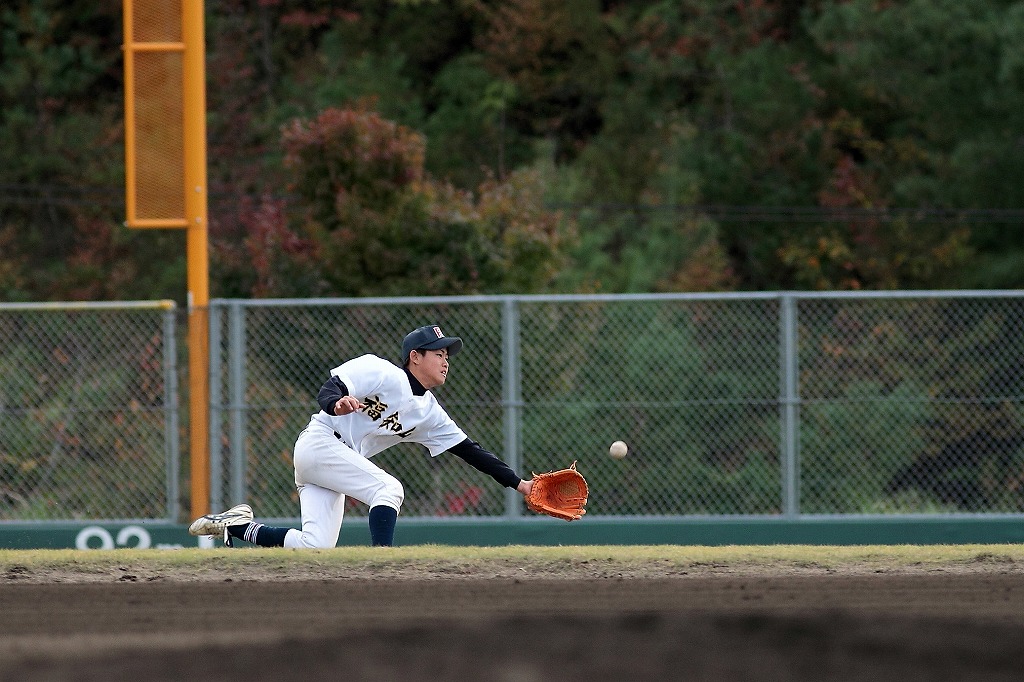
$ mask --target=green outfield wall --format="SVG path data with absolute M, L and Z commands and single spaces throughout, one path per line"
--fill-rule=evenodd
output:
M 873 517 L 869 518 L 739 519 L 690 520 L 664 519 L 585 519 L 573 524 L 540 518 L 513 522 L 506 520 L 439 520 L 412 519 L 398 525 L 395 544 L 406 545 L 431 544 L 473 546 L 534 545 L 761 545 L 784 544 L 839 545 L 961 544 L 1003 544 L 1024 542 L 1024 519 L 1013 517 L 985 518 L 902 518 Z M 0 548 L 13 549 L 56 548 L 103 549 L 126 548 L 175 548 L 220 545 L 188 535 L 185 525 L 149 521 L 130 523 L 33 523 L 0 525 Z M 345 523 L 338 546 L 369 545 L 369 534 L 364 518 Z

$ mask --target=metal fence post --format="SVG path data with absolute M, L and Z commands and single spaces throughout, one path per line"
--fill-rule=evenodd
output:
M 232 504 L 240 503 L 246 499 L 245 488 L 246 452 L 245 443 L 245 412 L 247 408 L 245 398 L 245 312 L 240 302 L 231 302 L 229 310 L 228 405 L 230 422 L 229 448 L 231 457 L 230 468 L 230 495 Z
M 209 431 L 210 441 L 209 445 L 210 467 L 210 501 L 211 509 L 216 510 L 223 508 L 223 461 L 222 454 L 223 408 L 222 381 L 222 337 L 221 306 L 215 301 L 211 301 L 209 307 L 209 355 L 210 369 L 209 386 L 210 406 Z
M 780 435 L 782 512 L 784 516 L 793 517 L 799 515 L 799 407 L 797 310 L 795 297 L 791 294 L 782 294 L 780 301 Z
M 504 415 L 503 423 L 504 433 L 504 456 L 506 461 L 514 471 L 520 471 L 521 465 L 520 440 L 520 413 L 522 408 L 520 374 L 519 339 L 520 330 L 518 300 L 513 297 L 506 297 L 503 302 L 502 323 L 502 400 Z M 522 515 L 521 496 L 514 490 L 505 488 L 505 516 L 515 517 Z
M 178 424 L 178 397 L 175 304 L 169 301 L 163 316 L 164 382 L 165 444 L 167 480 L 166 484 L 167 500 L 167 516 L 169 521 L 173 522 L 177 521 L 180 513 L 179 489 L 180 463 Z

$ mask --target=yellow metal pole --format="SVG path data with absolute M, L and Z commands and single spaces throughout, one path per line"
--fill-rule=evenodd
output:
M 182 0 L 182 35 L 184 44 L 183 67 L 184 162 L 187 258 L 190 424 L 191 505 L 193 518 L 209 513 L 210 491 L 209 435 L 209 337 L 208 333 L 209 275 L 207 210 L 208 204 L 207 177 L 204 0 Z
M 123 0 L 123 22 L 124 42 L 123 49 L 124 87 L 125 101 L 124 106 L 126 193 L 126 224 L 130 224 L 136 217 L 136 176 L 135 115 L 134 26 L 134 6 L 131 0 Z

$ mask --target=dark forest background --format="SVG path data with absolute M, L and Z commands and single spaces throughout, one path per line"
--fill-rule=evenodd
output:
M 814 289 L 1019 288 L 1024 280 L 1024 3 L 1001 0 L 851 0 L 847 1 L 577 0 L 210 0 L 206 9 L 210 209 L 211 296 L 242 297 Z M 121 0 L 6 0 L 0 10 L 0 301 L 185 298 L 185 234 L 175 230 L 133 231 L 124 227 L 123 105 Z

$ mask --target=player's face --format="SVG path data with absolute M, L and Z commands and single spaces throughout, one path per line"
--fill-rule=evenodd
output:
M 441 385 L 445 382 L 449 366 L 447 349 L 439 349 L 437 350 L 425 350 L 422 355 L 417 353 L 418 358 L 413 358 L 414 375 L 427 390 Z

